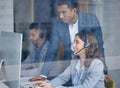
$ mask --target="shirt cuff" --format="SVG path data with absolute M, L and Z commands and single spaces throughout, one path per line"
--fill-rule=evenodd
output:
M 39 75 L 42 77 L 43 77 L 47 79 L 47 76 L 43 75 Z

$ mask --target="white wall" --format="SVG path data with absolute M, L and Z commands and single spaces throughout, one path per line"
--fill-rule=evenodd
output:
M 106 59 L 108 64 L 109 70 L 109 72 L 112 77 L 116 82 L 117 86 L 117 88 L 119 88 L 120 84 L 120 78 L 119 80 L 120 74 L 120 36 L 119 38 L 120 32 L 120 10 L 119 12 L 120 6 L 120 1 L 118 0 L 106 0 L 105 2 L 104 0 L 103 9 L 103 30 L 104 34 L 105 46 L 105 52 L 107 57 Z
M 109 74 L 112 78 L 112 79 L 116 81 L 117 88 L 119 88 L 120 84 L 120 78 L 119 80 L 120 72 L 120 36 L 119 38 L 120 32 L 120 10 L 119 12 L 120 6 L 120 0 L 92 0 L 94 1 L 94 5 L 93 3 L 91 7 L 90 5 L 90 11 L 96 14 L 100 21 L 102 28 L 104 42 L 104 46 L 106 58 L 107 65 L 109 70 Z
M 14 27 L 14 23 L 13 10 L 13 0 L 0 0 L 0 30 L 4 31 L 13 32 Z
M 120 56 L 120 45 L 119 47 L 120 39 L 119 37 L 120 33 L 119 35 L 120 31 L 120 10 L 119 12 L 120 5 L 120 1 L 118 0 L 113 0 L 115 1 L 111 0 L 106 0 L 105 2 L 104 0 L 103 13 L 103 28 L 105 43 L 106 55 L 109 56 Z
M 23 33 L 23 49 L 26 50 L 31 49 L 32 44 L 31 43 L 29 39 L 29 27 L 30 23 L 34 22 L 34 0 L 14 0 L 14 21 L 15 29 L 14 27 L 15 32 L 22 33 Z

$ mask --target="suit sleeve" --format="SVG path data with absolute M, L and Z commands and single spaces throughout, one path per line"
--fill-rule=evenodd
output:
M 102 54 L 103 59 L 104 69 L 105 69 L 104 72 L 107 72 L 107 68 L 108 70 L 106 63 L 104 51 L 104 46 L 103 48 L 104 43 L 103 38 L 102 31 L 98 18 L 94 15 L 93 14 L 92 21 L 94 21 L 93 24 L 94 22 L 93 27 L 91 30 L 94 35 L 95 35 L 98 42 L 99 47 Z
M 103 57 L 105 57 L 104 53 L 104 49 L 103 44 L 104 44 L 103 39 L 102 31 L 98 18 L 94 15 L 90 16 L 92 17 L 91 22 L 92 20 L 92 24 L 91 29 L 92 33 L 96 36 L 100 49 Z
M 56 87 L 64 84 L 71 78 L 71 73 L 72 75 L 71 70 L 71 68 L 72 64 L 69 66 L 68 66 L 66 70 L 61 74 L 57 77 L 50 81 L 49 83 L 56 88 Z
M 51 33 L 50 44 L 45 58 L 45 62 L 42 68 L 41 73 L 43 75 L 48 76 L 50 70 L 52 66 L 52 62 L 56 60 L 57 58 L 56 59 L 57 55 L 57 54 L 59 43 L 59 39 L 57 31 L 58 30 L 57 27 L 57 23 L 55 22 Z
M 90 73 L 91 74 L 87 75 L 87 77 L 82 84 L 76 86 L 72 86 L 68 87 L 60 86 L 54 87 L 57 88 L 95 88 L 96 85 L 97 83 L 101 78 L 102 76 L 103 78 L 103 66 L 102 62 L 98 61 L 99 62 L 95 62 L 94 65 L 93 63 L 90 69 Z M 103 86 L 104 86 L 104 82 L 103 85 L 98 85 L 96 86 L 102 86 L 98 88 L 105 88 Z M 104 80 L 103 79 L 103 81 L 104 81 Z

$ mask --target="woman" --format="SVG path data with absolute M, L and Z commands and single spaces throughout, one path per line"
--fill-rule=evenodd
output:
M 54 79 L 52 80 L 48 83 L 44 81 L 41 81 L 35 84 L 35 86 L 41 86 L 43 88 L 104 88 L 104 76 L 103 71 L 104 67 L 102 61 L 101 62 L 102 58 L 100 57 L 102 57 L 100 52 L 96 38 L 91 32 L 88 32 L 84 30 L 75 35 L 74 43 L 73 44 L 73 50 L 75 57 L 71 62 L 71 64 L 64 72 Z M 73 86 L 68 87 L 62 86 L 63 84 L 67 82 L 71 77 L 73 85 Z

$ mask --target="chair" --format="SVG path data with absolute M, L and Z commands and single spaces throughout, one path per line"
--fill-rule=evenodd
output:
M 108 88 L 116 88 L 116 84 L 114 80 L 111 80 L 106 83 L 105 81 L 105 87 Z

